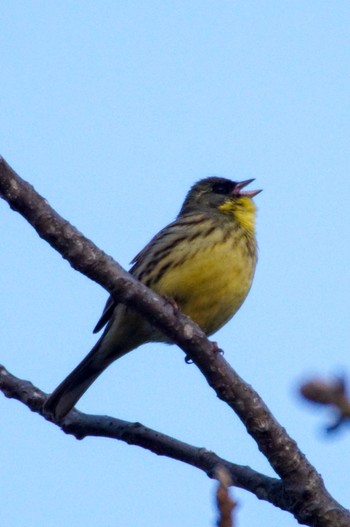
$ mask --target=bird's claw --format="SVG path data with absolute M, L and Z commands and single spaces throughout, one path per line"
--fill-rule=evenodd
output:
M 212 351 L 215 355 L 216 354 L 224 355 L 224 350 L 220 349 L 217 342 L 216 341 L 212 341 L 211 343 L 212 347 Z
M 220 349 L 217 342 L 216 341 L 212 341 L 211 344 L 212 348 L 211 350 L 213 354 L 217 354 L 224 355 L 224 350 Z M 192 364 L 193 362 L 189 355 L 186 355 L 184 361 L 185 359 L 186 364 Z
M 166 302 L 170 304 L 173 309 L 175 314 L 180 310 L 178 305 L 176 301 L 172 297 L 164 296 L 164 298 L 166 301 Z

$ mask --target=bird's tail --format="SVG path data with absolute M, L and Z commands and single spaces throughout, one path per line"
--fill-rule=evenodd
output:
M 89 353 L 79 364 L 60 384 L 48 398 L 44 406 L 44 412 L 49 414 L 57 420 L 63 418 L 76 404 L 91 385 L 97 378 L 113 361 L 122 356 L 126 352 L 120 351 L 120 354 L 114 350 L 114 353 L 107 356 L 102 351 L 101 346 L 104 335 L 102 336 Z

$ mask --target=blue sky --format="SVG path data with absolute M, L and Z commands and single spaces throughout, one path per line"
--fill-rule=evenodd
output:
M 297 396 L 298 383 L 308 375 L 345 372 L 350 370 L 349 350 L 350 98 L 350 4 L 346 1 L 246 1 L 53 2 L 4 0 L 1 11 L 0 58 L 1 71 L 0 106 L 0 154 L 62 214 L 126 268 L 130 260 L 157 231 L 174 218 L 189 187 L 200 178 L 213 174 L 240 180 L 254 177 L 264 192 L 257 197 L 260 257 L 253 288 L 241 311 L 215 337 L 238 372 L 259 391 L 271 409 L 322 474 L 329 490 L 345 505 L 349 503 L 349 468 L 345 462 L 350 438 L 344 431 L 329 439 L 321 432 L 328 415 L 303 404 Z M 66 436 L 20 404 L 1 397 L 0 402 L 2 421 L 0 436 L 3 482 L 1 505 L 3 523 L 12 527 L 76 525 L 194 526 L 215 524 L 214 483 L 194 469 L 112 440 L 88 438 L 80 442 Z M 18 376 L 29 379 L 49 393 L 91 348 L 96 339 L 91 333 L 106 300 L 106 292 L 71 269 L 25 222 L 2 202 L 0 209 L 1 241 L 1 363 Z M 198 446 L 204 446 L 231 460 L 274 475 L 237 418 L 215 396 L 194 366 L 186 366 L 178 348 L 156 344 L 142 347 L 111 366 L 78 404 L 81 410 L 135 420 Z M 239 527 L 268 525 L 295 526 L 295 519 L 243 491 L 236 490 Z

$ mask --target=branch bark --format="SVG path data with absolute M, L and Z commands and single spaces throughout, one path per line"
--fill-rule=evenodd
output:
M 203 471 L 211 478 L 216 478 L 216 470 L 218 466 L 225 467 L 229 473 L 233 484 L 238 487 L 252 492 L 260 499 L 273 503 L 280 508 L 284 508 L 282 486 L 280 480 L 263 475 L 246 466 L 234 464 L 203 448 L 193 446 L 151 429 L 139 423 L 133 423 L 108 416 L 88 415 L 74 409 L 64 420 L 61 425 L 44 416 L 42 410 L 47 395 L 29 381 L 17 378 L 8 371 L 0 364 L 0 389 L 6 397 L 20 401 L 32 411 L 41 415 L 54 424 L 61 427 L 64 432 L 81 440 L 88 436 L 103 437 L 120 440 L 132 445 L 139 446 L 161 456 L 166 456 L 193 466 Z
M 307 525 L 321 527 L 343 527 L 350 525 L 350 513 L 334 500 L 326 490 L 321 477 L 299 449 L 296 443 L 276 420 L 258 394 L 245 382 L 239 376 L 220 354 L 213 352 L 213 345 L 197 325 L 180 312 L 175 312 L 171 303 L 155 294 L 121 268 L 114 260 L 99 249 L 52 209 L 45 199 L 36 192 L 33 187 L 19 177 L 4 160 L 0 157 L 0 194 L 9 204 L 12 209 L 20 213 L 52 247 L 68 260 L 72 267 L 98 283 L 113 295 L 116 301 L 125 303 L 150 320 L 184 350 L 202 372 L 208 383 L 222 400 L 226 402 L 239 416 L 246 428 L 281 479 L 286 507 L 275 504 L 292 512 L 298 521 Z M 63 422 L 63 430 L 71 418 L 70 414 Z

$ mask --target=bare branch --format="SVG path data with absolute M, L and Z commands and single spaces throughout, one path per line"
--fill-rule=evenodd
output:
M 161 456 L 166 456 L 193 466 L 202 470 L 211 478 L 217 478 L 217 466 L 224 467 L 229 474 L 233 485 L 251 492 L 260 499 L 268 501 L 284 509 L 282 485 L 279 480 L 261 474 L 248 467 L 232 463 L 203 448 L 193 446 L 151 429 L 139 423 L 133 423 L 107 416 L 97 416 L 85 414 L 73 409 L 60 425 L 52 421 L 55 426 L 61 426 L 64 432 L 81 440 L 88 436 L 103 437 L 124 441 L 129 444 L 139 446 Z M 15 399 L 23 403 L 32 411 L 41 415 L 49 420 L 47 416 L 43 416 L 42 408 L 48 395 L 28 381 L 17 378 L 6 370 L 4 366 L 0 365 L 0 389 L 6 397 Z
M 233 515 L 232 514 L 237 505 L 230 496 L 228 489 L 231 484 L 232 484 L 231 480 L 230 475 L 225 467 L 219 465 L 216 476 L 219 482 L 216 494 L 218 510 L 219 512 L 219 518 L 217 523 L 218 527 L 234 527 Z
M 298 448 L 296 444 L 276 420 L 259 396 L 249 385 L 242 380 L 220 354 L 213 352 L 213 345 L 196 324 L 179 312 L 175 312 L 171 304 L 148 289 L 125 272 L 115 261 L 100 250 L 65 220 L 59 216 L 41 196 L 15 173 L 4 160 L 0 157 L 0 194 L 13 209 L 21 213 L 44 239 L 67 260 L 76 269 L 108 290 L 117 301 L 125 303 L 150 320 L 184 350 L 202 372 L 210 386 L 216 391 L 217 395 L 235 411 L 245 425 L 248 432 L 256 441 L 261 452 L 265 455 L 276 472 L 283 480 L 286 499 L 299 522 L 320 527 L 333 526 L 341 527 L 350 525 L 350 514 L 335 501 L 327 492 L 320 476 Z

